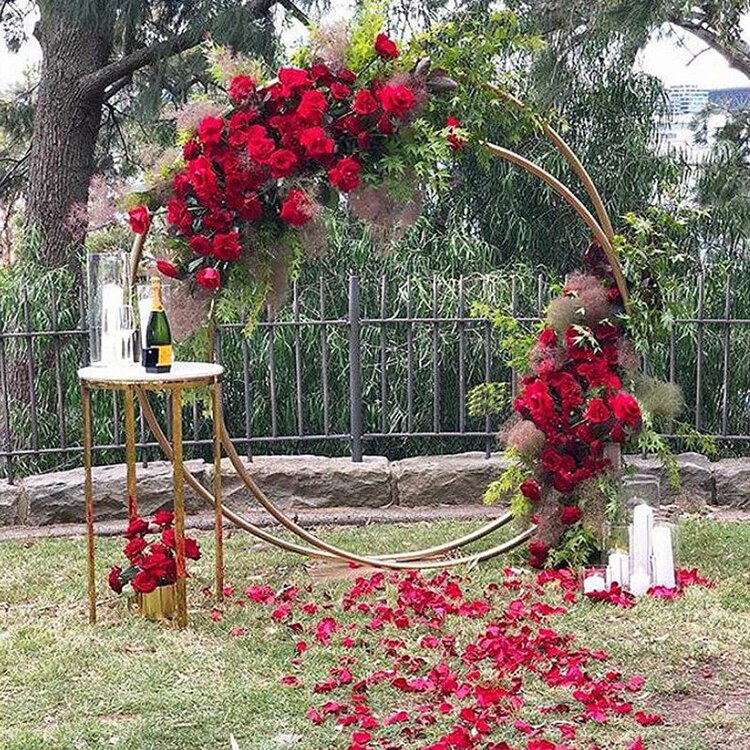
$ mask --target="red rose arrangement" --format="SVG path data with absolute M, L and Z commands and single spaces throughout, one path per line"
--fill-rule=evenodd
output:
M 156 263 L 160 273 L 173 278 L 192 277 L 199 286 L 212 291 L 222 288 L 231 265 L 239 261 L 250 241 L 248 230 L 265 229 L 277 234 L 304 226 L 322 211 L 322 200 L 333 191 L 348 193 L 358 188 L 366 175 L 377 172 L 378 162 L 387 152 L 388 144 L 423 110 L 429 94 L 452 84 L 440 70 L 432 73 L 426 60 L 409 73 L 392 70 L 400 52 L 395 42 L 381 32 L 374 41 L 368 77 L 344 67 L 333 68 L 318 58 L 305 68 L 281 67 L 275 80 L 264 84 L 247 75 L 234 76 L 227 87 L 232 106 L 223 116 L 206 115 L 181 148 L 185 166 L 172 177 L 171 194 L 166 202 L 166 221 L 182 250 L 173 262 L 162 258 Z M 150 212 L 143 204 L 130 211 L 131 229 L 140 235 L 149 229 Z M 452 118 L 448 137 L 454 150 L 464 142 L 454 133 L 459 121 Z M 252 241 L 258 243 L 259 233 L 255 230 Z
M 544 566 L 550 549 L 558 544 L 568 528 L 580 522 L 583 516 L 579 494 L 585 484 L 610 472 L 614 468 L 605 453 L 606 443 L 623 444 L 637 436 L 643 424 L 639 403 L 625 387 L 637 366 L 637 356 L 617 318 L 622 311 L 622 299 L 612 279 L 604 254 L 598 245 L 591 245 L 584 255 L 585 273 L 570 276 L 563 295 L 550 305 L 547 321 L 530 355 L 530 372 L 522 380 L 522 387 L 513 407 L 523 420 L 509 432 L 508 443 L 524 452 L 517 436 L 528 441 L 529 430 L 539 435 L 534 456 L 526 456 L 532 472 L 520 485 L 519 491 L 531 506 L 532 519 L 539 524 L 539 532 L 529 547 L 530 563 L 536 567 Z
M 124 535 L 127 540 L 123 552 L 129 563 L 128 567 L 112 566 L 109 575 L 109 585 L 114 592 L 120 594 L 125 586 L 130 584 L 134 592 L 143 594 L 152 592 L 158 587 L 176 583 L 176 577 L 174 515 L 171 511 L 161 510 L 155 513 L 151 521 L 138 517 L 131 520 Z M 199 543 L 194 539 L 185 537 L 185 554 L 188 559 L 196 560 L 200 558 Z

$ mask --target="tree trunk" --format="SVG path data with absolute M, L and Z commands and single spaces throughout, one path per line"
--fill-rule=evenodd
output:
M 89 182 L 93 171 L 95 147 L 100 124 L 103 99 L 102 91 L 88 89 L 81 84 L 81 77 L 106 65 L 112 51 L 113 20 L 107 16 L 94 25 L 68 10 L 66 3 L 51 1 L 39 3 L 41 16 L 34 32 L 40 43 L 43 54 L 42 71 L 32 137 L 27 195 L 27 223 L 41 232 L 41 262 L 54 267 L 76 263 L 77 250 L 85 234 L 85 208 L 87 204 Z

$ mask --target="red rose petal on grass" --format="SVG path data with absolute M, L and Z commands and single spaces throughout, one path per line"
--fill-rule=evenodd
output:
M 644 750 L 644 746 L 643 741 L 641 737 L 638 737 L 629 745 L 628 750 Z
M 240 627 L 236 627 L 229 631 L 230 636 L 239 637 L 246 635 L 246 631 L 244 628 Z
M 662 716 L 658 714 L 650 714 L 640 711 L 635 713 L 634 717 L 637 723 L 643 726 L 661 725 L 663 722 Z

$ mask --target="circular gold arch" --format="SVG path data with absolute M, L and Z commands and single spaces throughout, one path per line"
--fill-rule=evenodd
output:
M 434 569 L 477 564 L 522 546 L 535 532 L 536 526 L 532 525 L 505 542 L 481 551 L 462 556 L 451 556 L 458 550 L 482 539 L 513 520 L 512 513 L 507 513 L 462 536 L 432 547 L 389 554 L 374 555 L 345 549 L 329 543 L 300 526 L 273 502 L 258 485 L 235 449 L 223 418 L 223 412 L 219 404 L 218 413 L 213 415 L 220 423 L 223 449 L 246 489 L 266 512 L 284 528 L 306 544 L 286 540 L 252 523 L 222 504 L 221 511 L 227 520 L 262 541 L 278 548 L 317 559 L 346 562 L 389 569 Z M 571 189 L 539 165 L 515 152 L 489 142 L 479 144 L 491 154 L 517 166 L 538 178 L 566 201 L 578 215 L 602 248 L 610 263 L 615 281 L 626 306 L 628 302 L 628 289 L 613 242 L 614 232 L 611 221 L 596 186 L 578 157 L 558 132 L 546 120 L 533 116 L 542 133 L 563 156 L 580 181 L 594 209 L 593 214 Z M 138 391 L 138 398 L 143 415 L 166 457 L 174 461 L 174 452 L 153 411 L 146 392 Z M 185 479 L 191 488 L 210 505 L 217 507 L 216 498 L 183 465 Z M 135 280 L 147 234 L 136 235 L 131 254 L 131 279 Z M 528 107 L 514 95 L 490 84 L 489 89 L 504 101 L 526 111 Z

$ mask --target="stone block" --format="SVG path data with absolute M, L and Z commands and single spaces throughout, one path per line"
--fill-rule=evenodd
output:
M 292 456 L 254 456 L 252 463 L 243 458 L 243 462 L 259 486 L 273 503 L 283 508 L 366 507 L 380 507 L 393 502 L 392 478 L 387 458 L 374 456 L 365 457 L 361 463 L 352 462 L 350 458 L 333 458 L 309 455 Z M 222 460 L 223 494 L 226 506 L 241 513 L 249 509 L 258 509 L 259 505 L 246 489 L 227 458 Z M 206 487 L 212 487 L 213 465 L 206 464 Z
M 85 511 L 82 468 L 67 471 L 47 473 L 26 478 L 23 483 L 28 506 L 27 523 L 31 525 L 46 525 L 62 523 L 85 523 Z M 95 467 L 93 474 L 95 520 L 100 521 L 127 518 L 126 469 L 124 463 L 110 466 Z M 149 515 L 161 508 L 171 508 L 173 500 L 171 463 L 163 461 L 150 462 L 148 467 L 137 466 L 139 512 L 143 515 Z M 189 512 L 206 509 L 208 505 L 186 486 L 186 507 Z M 186 468 L 200 481 L 204 481 L 205 465 L 202 460 L 186 461 Z
M 488 459 L 480 451 L 460 454 L 410 458 L 391 463 L 398 494 L 398 503 L 402 506 L 416 506 L 448 504 L 453 505 L 481 503 L 485 492 L 490 482 L 496 479 L 508 465 L 508 461 L 497 454 Z
M 0 526 L 5 526 L 19 524 L 25 522 L 26 510 L 26 498 L 22 484 L 11 484 L 4 480 L 0 482 Z
M 710 460 L 701 454 L 688 452 L 676 456 L 681 483 L 679 488 L 672 488 L 669 484 L 666 472 L 660 459 L 650 457 L 645 459 L 638 456 L 626 456 L 626 463 L 639 474 L 658 478 L 660 483 L 662 503 L 673 503 L 687 496 L 692 500 L 705 505 L 714 503 L 716 490 L 714 480 L 713 465 Z

